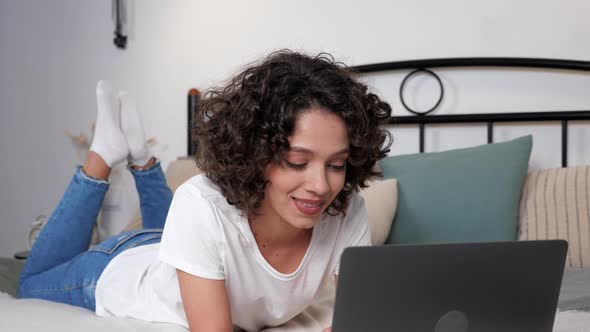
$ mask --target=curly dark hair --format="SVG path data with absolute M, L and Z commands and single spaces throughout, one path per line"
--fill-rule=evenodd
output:
M 366 187 L 370 178 L 382 174 L 374 168 L 377 161 L 386 156 L 392 142 L 391 133 L 379 127 L 379 123 L 391 116 L 391 106 L 369 91 L 367 86 L 356 80 L 351 70 L 327 53 L 321 53 L 313 57 L 288 50 L 281 50 L 271 54 L 260 63 L 251 66 L 236 76 L 224 87 L 211 90 L 206 93 L 200 103 L 193 127 L 193 134 L 197 148 L 196 160 L 199 167 L 213 183 L 219 186 L 228 203 L 236 206 L 248 216 L 254 214 L 264 197 L 264 191 L 267 181 L 264 176 L 264 170 L 270 162 L 283 164 L 283 159 L 289 148 L 288 138 L 292 134 L 297 116 L 314 106 L 336 113 L 343 119 L 349 131 L 349 156 L 346 167 L 345 184 L 326 211 L 330 215 L 344 214 L 353 192 Z

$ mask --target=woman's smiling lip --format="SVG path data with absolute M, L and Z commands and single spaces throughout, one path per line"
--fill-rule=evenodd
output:
M 311 216 L 318 214 L 321 211 L 325 201 L 321 200 L 310 200 L 295 198 L 293 198 L 293 200 L 294 204 L 299 211 L 306 215 Z

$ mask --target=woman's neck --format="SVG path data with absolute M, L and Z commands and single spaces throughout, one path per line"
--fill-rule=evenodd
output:
M 248 218 L 251 229 L 257 242 L 260 244 L 275 246 L 291 246 L 302 241 L 309 240 L 312 233 L 312 229 L 300 229 L 293 226 L 276 215 L 272 217 L 263 215 L 257 215 Z

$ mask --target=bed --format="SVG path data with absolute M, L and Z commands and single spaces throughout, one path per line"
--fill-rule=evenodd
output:
M 586 124 L 590 119 L 590 111 L 557 110 L 549 112 L 527 112 L 460 114 L 433 114 L 445 96 L 444 80 L 435 72 L 439 68 L 468 68 L 472 70 L 494 67 L 560 71 L 590 72 L 590 62 L 549 59 L 501 58 L 455 58 L 405 61 L 363 65 L 351 68 L 361 75 L 376 73 L 400 72 L 405 75 L 399 85 L 400 102 L 413 116 L 399 116 L 398 109 L 394 110 L 396 115 L 383 125 L 396 127 L 416 126 L 418 131 L 417 149 L 425 158 L 412 158 L 431 163 L 449 162 L 456 169 L 457 154 L 430 154 L 426 152 L 426 134 L 430 127 L 441 126 L 461 126 L 467 124 L 479 123 L 485 126 L 484 134 L 489 147 L 494 148 L 501 145 L 495 144 L 494 127 L 500 123 L 523 124 L 550 122 L 560 127 L 560 152 L 561 168 L 528 171 L 528 161 L 520 184 L 512 184 L 518 197 L 512 200 L 512 209 L 516 208 L 518 232 L 515 236 L 522 240 L 550 238 L 564 238 L 570 242 L 570 252 L 562 284 L 554 330 L 559 332 L 590 331 L 590 245 L 588 212 L 590 207 L 588 166 L 568 167 L 568 130 L 572 122 Z M 17 277 L 23 262 L 4 257 L 0 261 L 0 295 L 0 330 L 37 331 L 76 331 L 82 328 L 86 331 L 101 331 L 109 329 L 123 330 L 184 331 L 181 326 L 141 322 L 129 319 L 101 318 L 86 310 L 65 305 L 36 300 L 14 300 Z M 318 298 L 318 302 L 284 326 L 266 329 L 270 331 L 318 331 L 330 324 L 333 304 L 334 288 L 330 284 Z M 441 88 L 433 106 L 423 111 L 415 111 L 406 99 L 404 89 L 414 75 L 427 75 Z M 390 235 L 403 229 L 402 217 L 408 207 L 409 186 L 414 183 L 399 172 L 395 204 L 393 225 L 383 228 L 383 242 L 399 243 L 405 239 Z M 192 119 L 195 115 L 199 93 L 193 88 L 188 95 L 188 156 L 193 155 L 197 148 L 191 141 Z M 477 151 L 482 156 L 485 146 L 461 151 L 471 163 Z M 195 170 L 185 170 L 180 176 L 169 169 L 166 174 L 168 178 L 183 179 L 193 174 Z M 181 163 L 185 164 L 191 160 L 184 159 L 171 163 L 172 168 Z M 559 190 L 547 191 L 548 186 Z M 541 204 L 550 201 L 555 204 Z

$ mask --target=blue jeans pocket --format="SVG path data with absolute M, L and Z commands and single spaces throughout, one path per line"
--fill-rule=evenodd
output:
M 139 230 L 127 231 L 109 238 L 98 244 L 88 249 L 88 251 L 100 252 L 111 255 L 119 249 L 127 249 L 139 246 L 149 241 L 151 243 L 158 242 L 162 235 L 162 229 L 141 229 Z

